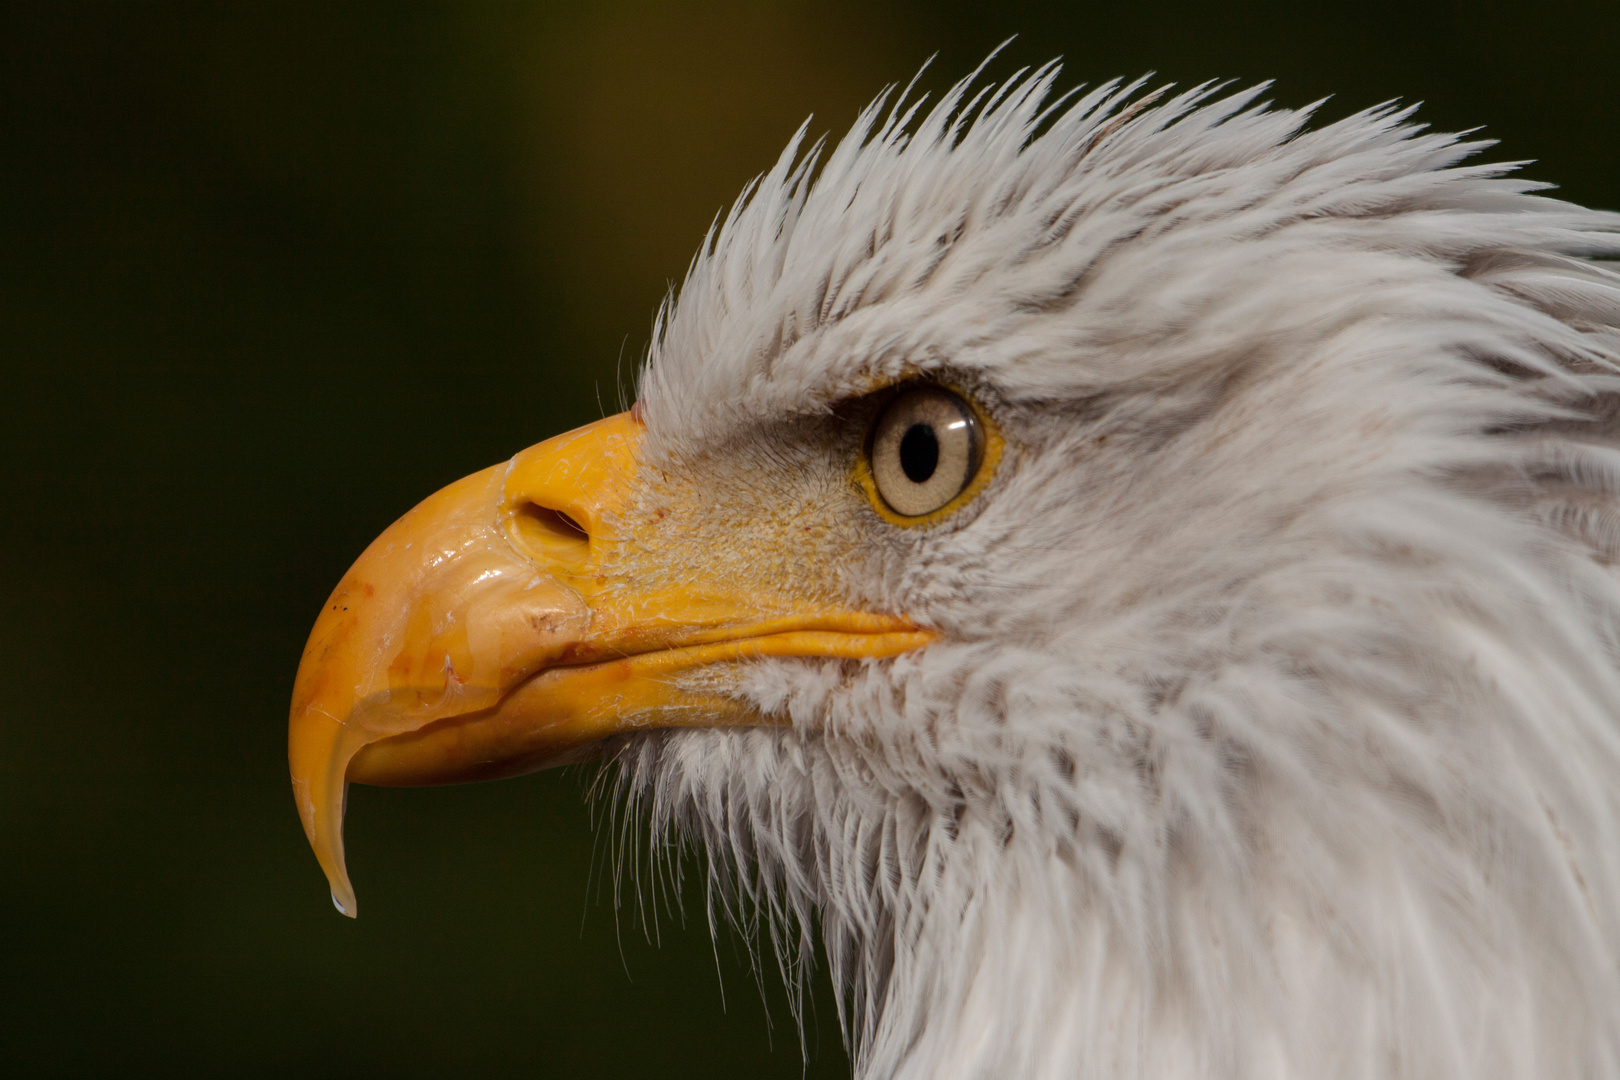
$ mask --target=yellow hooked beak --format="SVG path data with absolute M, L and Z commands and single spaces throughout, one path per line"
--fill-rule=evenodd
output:
M 921 647 L 936 636 L 895 617 L 798 602 L 727 573 L 693 573 L 691 551 L 671 560 L 680 539 L 660 534 L 661 511 L 638 512 L 640 423 L 627 412 L 541 443 L 496 466 L 453 483 L 414 508 L 373 542 L 337 586 L 314 626 L 295 681 L 289 728 L 289 755 L 295 796 L 304 826 L 340 911 L 353 916 L 357 906 L 344 861 L 342 827 L 347 784 L 424 785 L 510 777 L 590 756 L 592 745 L 617 732 L 666 727 L 780 722 L 719 694 L 683 687 L 679 676 L 713 664 L 763 656 L 882 658 Z

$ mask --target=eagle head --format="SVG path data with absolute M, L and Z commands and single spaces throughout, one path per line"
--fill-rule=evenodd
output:
M 966 79 L 930 110 L 876 101 L 832 149 L 795 140 L 706 237 L 679 293 L 660 312 L 634 409 L 542 443 L 433 495 L 378 538 L 339 585 L 315 627 L 296 684 L 289 745 L 298 807 L 341 910 L 355 913 L 340 832 L 347 783 L 434 783 L 498 777 L 592 757 L 611 761 L 622 798 L 707 854 L 712 900 L 727 916 L 762 921 L 787 955 L 823 942 L 859 1077 L 1591 1077 L 1620 1075 L 1620 278 L 1600 260 L 1620 254 L 1620 218 L 1549 199 L 1505 166 L 1467 161 L 1482 144 L 1424 130 L 1387 105 L 1311 130 L 1309 115 L 1207 85 L 1176 96 L 1113 83 L 1054 99 L 1054 64 L 981 91 Z

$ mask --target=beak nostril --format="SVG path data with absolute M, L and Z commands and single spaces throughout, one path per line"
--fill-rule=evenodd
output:
M 560 536 L 581 541 L 588 541 L 588 535 L 585 529 L 571 516 L 565 512 L 530 503 L 525 509 L 536 521 Z
M 563 511 L 525 501 L 513 514 L 512 525 L 515 536 L 525 547 L 548 556 L 574 559 L 583 558 L 589 550 L 589 534 L 574 517 Z

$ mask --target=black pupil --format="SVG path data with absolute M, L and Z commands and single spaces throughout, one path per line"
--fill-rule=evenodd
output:
M 924 423 L 915 423 L 908 428 L 900 441 L 899 452 L 901 467 L 909 480 L 917 484 L 925 483 L 935 472 L 939 458 L 939 446 L 937 437 L 932 426 Z

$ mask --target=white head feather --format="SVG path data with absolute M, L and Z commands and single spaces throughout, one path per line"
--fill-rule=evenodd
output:
M 721 910 L 769 926 L 789 972 L 819 922 L 861 1077 L 1620 1077 L 1620 593 L 1613 566 L 1620 555 L 1620 276 L 1590 259 L 1620 255 L 1620 218 L 1547 199 L 1503 165 L 1461 164 L 1479 146 L 1409 124 L 1410 111 L 1381 107 L 1308 132 L 1309 113 L 1257 104 L 1261 87 L 1216 100 L 1207 86 L 1164 101 L 1115 84 L 1048 106 L 1054 65 L 973 99 L 966 80 L 923 117 L 873 104 L 816 171 L 797 139 L 709 237 L 661 323 L 640 387 L 650 449 L 673 475 L 745 445 L 791 473 L 819 450 L 788 445 L 877 384 L 917 375 L 969 387 L 995 418 L 1009 447 L 992 485 L 961 513 L 927 530 L 851 525 L 858 558 L 816 571 L 843 598 L 940 628 L 946 639 L 911 657 L 862 665 L 782 659 L 737 667 L 728 686 L 793 726 L 637 735 L 618 748 L 626 791 L 655 821 L 705 846 Z

